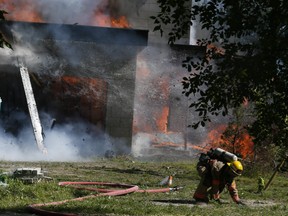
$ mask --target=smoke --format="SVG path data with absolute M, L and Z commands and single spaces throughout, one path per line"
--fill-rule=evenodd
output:
M 113 151 L 113 147 L 110 142 L 109 138 L 105 134 L 97 125 L 93 125 L 81 119 L 70 119 L 65 123 L 58 124 L 49 114 L 42 112 L 40 115 L 42 122 L 44 137 L 44 143 L 48 151 L 46 155 L 42 153 L 38 150 L 32 130 L 31 122 L 28 116 L 24 112 L 16 111 L 7 116 L 3 116 L 0 120 L 1 127 L 0 136 L 0 160 L 23 161 L 74 161 L 87 160 L 98 156 L 103 157 L 107 151 Z
M 17 21 L 32 21 L 45 22 L 65 24 L 71 24 L 78 23 L 84 25 L 90 23 L 93 18 L 94 13 L 98 6 L 102 4 L 107 1 L 99 0 L 92 0 L 94 1 L 86 0 L 48 0 L 50 1 L 42 0 L 14 0 L 10 1 L 1 1 L 0 4 L 1 8 L 8 12 L 7 19 L 15 20 L 21 19 Z
M 124 91 L 117 92 L 119 88 L 118 83 L 114 84 L 109 81 L 109 90 L 117 95 L 117 112 L 134 112 L 133 121 L 135 141 L 132 145 L 140 155 L 140 148 L 149 147 L 155 137 L 161 142 L 160 138 L 165 137 L 170 141 L 184 146 L 184 139 L 178 142 L 179 132 L 186 133 L 187 123 L 187 101 L 181 94 L 181 84 L 182 74 L 181 62 L 185 57 L 179 55 L 183 50 L 172 52 L 165 42 L 165 46 L 156 47 L 152 44 L 141 52 L 141 56 L 137 60 L 137 72 L 134 102 L 134 110 L 126 109 L 127 101 L 132 100 L 131 95 Z M 55 125 L 50 129 L 50 123 L 53 118 L 46 114 L 41 113 L 41 120 L 45 126 L 44 131 L 45 136 L 44 143 L 48 150 L 48 154 L 44 156 L 37 150 L 30 125 L 26 128 L 18 129 L 18 136 L 14 136 L 6 130 L 1 136 L 6 137 L 14 148 L 7 152 L 12 152 L 8 159 L 17 158 L 24 160 L 79 160 L 91 156 L 91 151 L 101 155 L 115 147 L 110 143 L 117 143 L 117 147 L 123 151 L 127 150 L 120 140 L 115 141 L 96 126 L 79 119 L 70 119 L 61 123 L 56 120 Z M 109 16 L 116 17 L 122 15 L 129 15 L 131 11 L 139 13 L 139 9 L 147 0 L 129 0 L 125 1 L 117 0 L 21 0 L 11 2 L 25 2 L 30 4 L 25 4 L 31 12 L 36 11 L 40 22 L 66 24 L 89 25 L 102 25 L 109 26 Z M 91 71 L 97 71 L 97 73 L 107 73 L 107 69 L 103 70 L 105 64 L 111 66 L 111 54 L 115 51 L 108 46 L 97 46 L 97 54 L 91 55 L 87 52 L 84 62 L 79 55 L 83 50 L 76 50 L 81 46 L 70 46 L 63 41 L 52 43 L 47 42 L 43 47 L 37 48 L 29 46 L 29 41 L 25 45 L 16 48 L 14 55 L 23 58 L 27 63 L 38 69 L 31 72 L 39 76 L 42 82 L 46 81 L 45 75 L 60 77 L 75 65 L 76 70 L 83 70 L 85 74 L 81 73 L 81 76 L 88 76 Z M 113 62 L 114 67 L 110 67 L 115 75 L 122 75 L 125 70 L 130 71 L 130 64 L 123 60 L 124 64 L 118 64 L 122 60 L 114 59 L 118 63 Z M 20 31 L 15 28 L 14 35 L 16 40 L 22 43 L 26 40 L 21 35 L 17 35 Z M 61 38 L 69 39 L 69 35 L 65 32 L 55 32 L 51 29 L 54 35 L 61 34 Z M 94 90 L 90 90 L 87 94 L 81 88 L 77 94 L 87 95 Z M 20 14 L 25 8 L 18 7 L 18 11 L 14 9 L 13 13 Z M 115 55 L 122 58 L 129 49 L 123 49 L 123 53 Z M 168 132 L 172 132 L 166 136 L 160 135 Z M 34 38 L 31 31 L 27 31 L 31 33 L 29 37 Z M 122 2 L 129 2 L 129 7 Z M 117 66 L 122 67 L 119 72 Z M 30 122 L 29 117 L 25 122 Z M 125 83 L 120 85 L 129 85 Z
M 115 147 L 112 143 L 117 143 L 117 150 L 121 152 L 127 152 L 126 140 L 119 139 L 115 140 L 107 135 L 101 126 L 90 123 L 81 118 L 73 117 L 53 121 L 53 114 L 45 111 L 39 111 L 44 134 L 44 144 L 48 151 L 48 155 L 44 155 L 37 149 L 30 118 L 24 111 L 12 106 L 17 103 L 13 103 L 7 111 L 7 100 L 13 101 L 14 98 L 4 98 L 3 104 L 4 108 L 0 114 L 0 131 L 1 147 L 0 160 L 18 160 L 33 161 L 37 160 L 60 161 L 76 161 L 98 156 L 104 156 L 108 152 L 113 152 Z M 13 34 L 13 50 L 5 49 L 1 50 L 1 59 L 7 59 L 7 64 L 19 67 L 19 62 L 23 62 L 39 89 L 33 93 L 38 95 L 50 91 L 51 83 L 60 79 L 65 74 L 71 74 L 71 69 L 77 71 L 72 76 L 91 77 L 90 71 L 96 71 L 95 73 L 107 72 L 104 64 L 111 64 L 111 57 L 117 56 L 123 58 L 125 53 L 121 55 L 112 53 L 116 50 L 109 50 L 106 46 L 97 45 L 97 50 L 91 49 L 94 53 L 90 56 L 83 47 L 87 46 L 70 40 L 69 33 L 48 27 L 43 31 L 62 39 L 62 41 L 37 40 L 33 34 L 38 32 L 27 26 L 21 29 L 21 25 L 15 25 L 10 28 Z M 120 5 L 121 1 L 107 0 L 29 0 L 18 0 L 6 1 L 0 0 L 0 7 L 8 12 L 7 20 L 48 23 L 87 25 L 102 25 L 101 18 L 105 18 L 109 20 L 111 15 L 116 17 L 121 14 L 120 8 L 126 8 Z M 92 100 L 102 99 L 96 87 L 89 85 L 85 86 L 73 86 L 73 93 L 69 88 L 65 93 L 65 97 L 71 97 L 76 100 L 82 97 Z M 122 101 L 127 101 L 127 92 L 117 92 L 119 87 L 110 82 L 108 91 L 115 91 Z M 89 66 L 94 68 L 86 71 Z M 110 35 L 103 35 L 104 39 Z M 125 107 L 118 108 L 125 111 Z M 46 102 L 51 104 L 56 101 Z M 4 71 L 11 73 L 8 69 Z M 95 52 L 99 53 L 99 58 Z M 102 102 L 97 101 L 97 105 Z M 19 95 L 23 93 L 18 91 Z M 37 106 L 39 101 L 36 100 Z
M 51 0 L 47 1 L 45 0 L 41 0 L 37 2 L 37 11 L 41 11 L 44 20 L 50 23 L 58 23 L 73 24 L 77 23 L 83 25 L 88 25 L 93 19 L 94 14 L 96 9 L 100 6 L 103 1 L 99 0 L 90 1 L 84 0 L 78 1 L 80 0 Z
M 171 145 L 175 149 L 184 149 L 187 124 L 186 118 L 187 117 L 187 102 L 183 95 L 181 95 L 181 80 L 185 69 L 181 67 L 181 60 L 185 58 L 176 50 L 170 49 L 172 48 L 165 44 L 159 45 L 151 44 L 142 51 L 137 60 L 137 71 L 135 95 L 134 108 L 134 132 L 132 149 L 134 156 L 142 156 L 150 152 L 147 150 L 155 145 L 162 144 L 167 146 Z
M 10 20 L 40 22 L 63 24 L 95 25 L 105 24 L 109 26 L 110 17 L 117 18 L 120 16 L 128 16 L 133 11 L 139 11 L 139 8 L 142 7 L 146 0 L 132 0 L 123 3 L 121 0 L 48 0 L 50 1 L 44 0 L 0 0 L 0 8 L 8 12 L 7 19 Z M 128 8 L 126 3 L 129 3 Z M 105 21 L 102 19 L 108 19 Z

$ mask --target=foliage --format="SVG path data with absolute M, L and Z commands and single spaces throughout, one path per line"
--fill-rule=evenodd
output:
M 0 48 L 4 48 L 5 46 L 11 49 L 12 49 L 12 45 L 5 39 L 4 35 L 0 32 Z M 7 14 L 7 12 L 3 10 L 0 10 L 0 22 L 6 21 L 5 20 L 5 16 L 3 15 Z
M 183 62 L 183 67 L 187 68 L 189 75 L 183 78 L 183 94 L 194 99 L 190 106 L 199 116 L 201 120 L 190 125 L 195 128 L 205 126 L 206 122 L 219 115 L 227 116 L 232 108 L 237 108 L 246 100 L 253 105 L 252 115 L 255 121 L 248 128 L 256 144 L 269 144 L 273 143 L 279 146 L 287 148 L 288 132 L 288 50 L 286 46 L 288 39 L 288 2 L 284 0 L 267 1 L 235 0 L 214 0 L 206 1 L 194 0 L 189 16 L 187 13 L 188 7 L 183 14 L 183 4 L 191 1 L 168 0 L 170 1 L 158 0 L 160 11 L 156 16 L 151 17 L 155 24 L 155 31 L 163 31 L 165 25 L 172 25 L 169 43 L 173 43 L 182 36 L 182 32 L 177 29 L 192 20 L 192 26 L 197 20 L 204 30 L 208 30 L 208 37 L 198 39 L 198 45 L 207 47 L 205 55 L 201 57 L 188 57 Z M 176 20 L 187 20 L 180 24 Z

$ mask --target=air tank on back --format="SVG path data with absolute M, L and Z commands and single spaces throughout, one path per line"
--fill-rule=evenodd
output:
M 212 149 L 210 150 L 214 158 L 220 158 L 220 159 L 225 161 L 226 162 L 230 162 L 239 160 L 238 159 L 238 157 L 234 154 L 224 150 L 220 148 L 215 148 L 217 149 Z

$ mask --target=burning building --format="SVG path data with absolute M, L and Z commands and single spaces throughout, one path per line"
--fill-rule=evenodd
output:
M 7 18 L 8 22 L 1 23 L 1 30 L 13 45 L 14 50 L 3 50 L 0 54 L 1 62 L 0 69 L 1 83 L 0 87 L 1 107 L 1 124 L 4 132 L 0 136 L 4 150 L 15 153 L 11 156 L 0 152 L 1 159 L 19 159 L 16 152 L 22 155 L 21 160 L 35 159 L 66 160 L 65 155 L 69 155 L 68 160 L 104 155 L 108 151 L 118 154 L 132 154 L 136 156 L 142 156 L 173 153 L 189 155 L 192 144 L 202 144 L 208 131 L 192 132 L 186 127 L 195 116 L 188 111 L 189 103 L 183 95 L 181 81 L 186 72 L 181 63 L 187 56 L 202 55 L 204 51 L 203 47 L 189 45 L 189 34 L 172 46 L 167 46 L 167 39 L 152 31 L 153 24 L 149 17 L 157 12 L 158 8 L 156 1 L 138 0 L 133 1 L 105 0 L 92 1 L 90 0 L 74 1 L 15 0 L 11 1 L 0 0 L 0 7 L 8 12 Z M 38 152 L 30 153 L 36 149 L 25 96 L 19 70 L 21 64 L 27 66 L 43 130 L 44 143 L 48 150 L 48 154 L 44 156 Z M 68 8 L 60 13 L 56 12 L 62 7 Z
M 1 84 L 2 116 L 6 117 L 12 115 L 15 110 L 28 110 L 19 73 L 20 61 L 24 62 L 30 73 L 35 99 L 39 110 L 49 114 L 59 125 L 67 122 L 70 117 L 75 121 L 80 118 L 96 126 L 92 133 L 96 132 L 108 134 L 121 142 L 121 146 L 131 142 L 136 66 L 136 56 L 143 46 L 147 46 L 147 31 L 141 30 L 122 29 L 69 25 L 47 24 L 15 22 L 7 22 L 4 26 L 12 30 L 9 38 L 13 38 L 19 46 L 17 49 L 22 49 L 33 52 L 33 56 L 19 54 L 8 56 L 1 68 L 1 80 L 6 82 Z M 15 132 L 21 129 L 15 123 L 12 127 Z M 122 147 L 121 151 L 125 151 L 126 147 Z M 21 35 L 21 38 L 16 38 L 16 35 Z M 31 60 L 29 57 L 37 59 Z M 68 49 L 68 55 L 65 54 Z

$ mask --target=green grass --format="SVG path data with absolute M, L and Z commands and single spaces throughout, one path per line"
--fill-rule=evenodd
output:
M 237 179 L 237 184 L 240 196 L 243 200 L 256 200 L 255 206 L 239 206 L 233 203 L 226 190 L 222 193 L 222 198 L 229 203 L 220 205 L 216 203 L 212 203 L 205 207 L 200 206 L 186 205 L 182 203 L 191 204 L 193 193 L 199 181 L 195 168 L 195 161 L 176 161 L 172 162 L 146 161 L 137 161 L 127 157 L 120 157 L 111 159 L 96 159 L 91 162 L 76 162 L 72 163 L 62 162 L 12 162 L 2 161 L 0 164 L 0 170 L 5 171 L 13 171 L 13 169 L 20 167 L 42 167 L 43 171 L 47 171 L 46 175 L 54 179 L 51 181 L 43 181 L 33 184 L 25 184 L 18 180 L 12 179 L 7 179 L 8 187 L 0 187 L 0 212 L 10 212 L 23 213 L 27 212 L 27 206 L 31 204 L 42 203 L 65 200 L 88 195 L 93 192 L 58 186 L 58 183 L 62 181 L 90 181 L 120 183 L 137 185 L 142 189 L 149 189 L 160 188 L 159 183 L 164 177 L 171 174 L 175 174 L 173 181 L 173 186 L 183 186 L 183 189 L 178 191 L 165 193 L 134 193 L 123 196 L 114 196 L 110 197 L 106 196 L 90 198 L 82 201 L 72 201 L 61 205 L 44 207 L 47 209 L 62 212 L 76 213 L 80 215 L 202 215 L 253 215 L 257 216 L 270 215 L 288 215 L 288 189 L 287 173 L 280 173 L 276 175 L 268 189 L 262 195 L 254 193 L 257 191 L 257 180 L 260 174 L 267 183 L 274 170 L 257 171 L 252 169 Z M 257 205 L 257 201 L 261 203 L 270 201 L 278 204 L 271 206 L 261 206 Z

